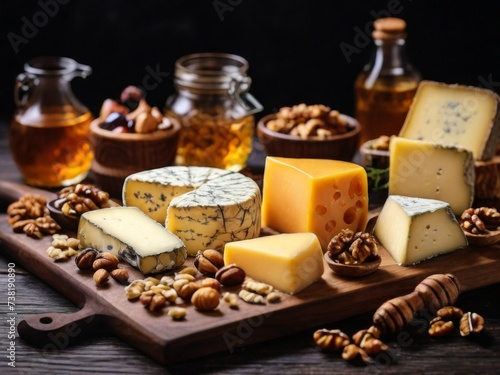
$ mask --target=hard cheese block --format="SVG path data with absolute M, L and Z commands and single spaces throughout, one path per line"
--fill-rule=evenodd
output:
M 495 155 L 497 143 L 500 136 L 500 97 L 491 90 L 461 85 L 449 85 L 428 81 L 422 81 L 419 86 L 404 124 L 399 135 L 405 138 L 428 141 L 439 144 L 464 148 L 472 151 L 475 160 L 488 160 Z
M 467 246 L 467 240 L 449 205 L 445 202 L 436 200 L 390 195 L 383 206 L 374 228 L 374 234 L 376 238 L 386 249 L 397 263 L 404 266 L 412 265 L 441 254 L 448 253 Z
M 413 140 L 397 137 L 392 137 L 390 147 L 389 194 L 442 200 L 448 202 L 456 215 L 461 215 L 464 210 L 471 207 L 474 197 L 475 174 L 473 157 L 470 151 L 449 146 L 437 145 L 429 142 Z
M 291 233 L 274 235 L 242 241 L 226 243 L 224 250 L 224 258 L 225 264 L 236 264 L 245 271 L 248 276 L 262 282 L 268 283 L 278 290 L 288 293 L 297 293 L 321 278 L 324 270 L 323 261 L 323 253 L 317 236 L 312 233 Z
M 137 207 L 151 217 L 162 223 L 184 242 L 189 255 L 194 256 L 198 251 L 210 248 L 221 249 L 226 242 L 254 238 L 260 235 L 261 195 L 258 185 L 251 179 L 242 174 L 215 168 L 174 166 L 145 171 L 129 176 L 124 183 L 123 200 L 125 205 Z
M 281 158 L 277 157 L 267 157 L 265 167 L 263 186 L 262 225 L 276 230 L 282 233 L 311 232 L 316 234 L 324 251 L 332 238 L 343 229 L 347 228 L 356 231 L 364 230 L 367 221 L 368 203 L 367 177 L 364 169 L 360 166 L 352 163 L 334 160 Z
M 78 237 L 81 247 L 91 247 L 103 252 L 108 251 L 121 258 L 140 270 L 144 274 L 156 273 L 176 268 L 182 265 L 187 257 L 187 251 L 182 241 L 160 224 L 150 218 L 138 209 L 133 207 L 114 207 L 86 212 L 81 217 L 78 230 Z

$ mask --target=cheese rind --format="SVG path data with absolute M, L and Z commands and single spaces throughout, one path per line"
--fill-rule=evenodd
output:
M 273 235 L 247 240 L 227 243 L 224 248 L 224 258 L 225 264 L 235 264 L 242 268 L 248 276 L 262 282 L 268 283 L 280 291 L 293 294 L 299 292 L 316 281 L 320 280 L 324 270 L 323 253 L 320 244 L 316 235 L 312 233 L 292 233 Z
M 488 160 L 495 155 L 497 143 L 500 137 L 500 97 L 493 91 L 486 89 L 455 84 L 451 85 L 429 81 L 422 81 L 419 85 L 406 119 L 399 136 L 406 138 L 427 141 L 439 144 L 464 148 L 472 151 L 475 160 Z
M 189 255 L 195 256 L 199 250 L 210 249 L 221 249 L 228 242 L 254 238 L 260 236 L 261 210 L 261 196 L 259 187 L 253 180 L 239 173 L 229 172 L 207 182 L 197 189 L 172 199 L 167 210 L 166 227 L 175 234 L 180 237 L 185 244 Z
M 136 206 L 152 218 L 162 223 L 183 241 L 190 256 L 195 256 L 198 251 L 210 248 L 221 249 L 226 242 L 253 238 L 260 235 L 261 212 L 261 194 L 259 186 L 250 178 L 238 173 L 216 168 L 175 166 L 162 168 L 137 173 L 128 177 L 125 182 L 123 192 L 124 205 Z
M 170 232 L 160 224 L 153 220 L 138 209 L 133 207 L 115 207 L 85 212 L 81 217 L 78 229 L 78 237 L 81 247 L 91 247 L 103 252 L 110 252 L 137 268 L 144 274 L 156 273 L 177 268 L 183 264 L 187 257 L 187 252 L 184 244 L 179 238 Z
M 470 151 L 449 146 L 443 146 L 424 141 L 412 140 L 399 137 L 392 137 L 390 146 L 389 194 L 434 199 L 448 202 L 456 215 L 461 215 L 464 210 L 472 206 L 474 196 L 475 172 L 473 156 Z
M 449 253 L 468 245 L 467 239 L 449 205 L 445 202 L 436 200 L 390 195 L 387 199 L 378 218 L 374 228 L 374 235 L 398 264 L 404 266 L 413 265 L 441 254 Z
M 330 240 L 343 229 L 347 228 L 356 232 L 364 229 L 367 221 L 368 205 L 368 194 L 367 177 L 364 168 L 356 164 L 342 161 L 332 160 L 271 157 L 267 156 L 266 160 L 263 185 L 262 224 L 283 233 L 311 232 L 316 234 L 325 252 Z

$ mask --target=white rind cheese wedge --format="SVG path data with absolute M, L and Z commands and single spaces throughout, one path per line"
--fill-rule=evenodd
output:
M 78 230 L 78 236 L 81 248 L 91 247 L 103 252 L 110 252 L 137 268 L 144 274 L 156 273 L 177 268 L 183 264 L 187 257 L 187 251 L 182 241 L 160 224 L 153 220 L 138 209 L 133 207 L 115 207 L 85 212 L 81 217 Z
M 449 146 L 437 145 L 429 142 L 413 140 L 397 137 L 392 137 L 390 146 L 389 194 L 441 200 L 449 203 L 455 215 L 460 216 L 464 210 L 472 206 L 474 197 L 475 169 L 473 157 L 470 151 Z
M 495 154 L 498 141 L 500 137 L 500 97 L 493 91 L 481 88 L 454 84 L 450 85 L 429 81 L 421 81 L 399 136 L 406 138 L 427 141 L 439 144 L 464 148 L 472 151 L 475 160 L 490 160 Z
M 161 223 L 184 242 L 189 255 L 195 256 L 198 251 L 210 248 L 221 250 L 226 242 L 252 238 L 260 236 L 260 226 L 261 194 L 258 185 L 250 178 L 238 173 L 215 168 L 175 166 L 156 169 L 133 174 L 126 179 L 123 190 L 123 201 L 126 206 L 135 206 L 152 218 Z
M 424 260 L 443 254 L 452 252 L 468 245 L 466 237 L 449 206 L 446 202 L 436 200 L 390 195 L 387 199 L 377 220 L 374 230 L 374 235 L 390 254 L 397 264 L 404 266 L 414 265 Z
M 293 294 L 297 293 L 313 283 L 321 279 L 324 269 L 322 248 L 316 235 L 312 233 L 291 233 L 274 235 L 236 242 L 226 243 L 224 250 L 224 258 L 225 264 L 235 264 L 244 270 L 247 275 L 259 281 L 267 283 L 280 291 Z

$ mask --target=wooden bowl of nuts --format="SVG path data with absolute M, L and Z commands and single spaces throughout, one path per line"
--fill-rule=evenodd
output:
M 90 141 L 94 154 L 91 171 L 97 185 L 115 198 L 121 198 L 123 184 L 126 177 L 140 171 L 172 165 L 175 159 L 181 126 L 176 119 L 166 116 L 155 107 L 150 107 L 142 97 L 134 110 L 130 110 L 120 103 L 107 99 L 104 103 L 99 117 L 90 124 Z
M 342 114 L 323 105 L 310 105 L 301 104 L 291 107 L 282 107 L 278 113 L 265 116 L 257 124 L 257 135 L 267 155 L 272 156 L 299 158 L 330 159 L 352 161 L 357 150 L 361 128 L 360 124 L 353 118 Z
M 390 141 L 390 137 L 384 135 L 374 139 L 367 141 L 360 146 L 361 164 L 365 167 L 380 169 L 387 169 L 389 166 L 390 158 L 389 145 Z

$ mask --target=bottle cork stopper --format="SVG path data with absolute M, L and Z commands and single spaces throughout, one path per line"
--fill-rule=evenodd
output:
M 405 31 L 406 29 L 406 23 L 403 19 L 392 17 L 388 17 L 386 18 L 381 18 L 374 21 L 374 30 L 372 34 L 373 38 L 378 39 L 387 39 L 404 38 L 406 35 Z

